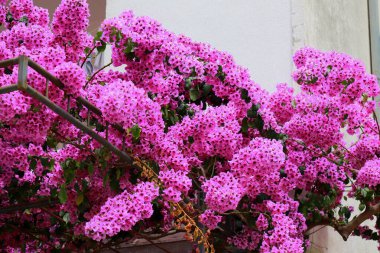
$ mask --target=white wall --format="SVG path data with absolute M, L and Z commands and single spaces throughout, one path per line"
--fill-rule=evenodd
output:
M 293 51 L 304 46 L 309 46 L 325 50 L 333 50 L 347 53 L 364 62 L 368 72 L 371 68 L 367 0 L 292 0 L 292 17 Z M 311 236 L 312 246 L 308 253 L 377 253 L 377 243 L 373 241 L 365 241 L 358 237 L 352 236 L 346 242 L 330 227 L 320 230 Z M 359 206 L 356 202 L 351 201 L 347 205 Z M 374 222 L 367 222 L 368 225 Z
M 136 15 L 147 15 L 159 21 L 169 30 L 186 35 L 197 41 L 209 43 L 218 49 L 231 53 L 239 64 L 248 68 L 254 81 L 272 92 L 278 82 L 290 82 L 292 65 L 291 58 L 292 52 L 290 0 L 187 0 L 107 0 L 106 17 L 113 17 L 119 15 L 123 10 L 130 9 L 134 11 Z

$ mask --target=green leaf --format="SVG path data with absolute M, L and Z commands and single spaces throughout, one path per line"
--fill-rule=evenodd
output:
M 199 97 L 199 90 L 197 88 L 194 88 L 190 89 L 190 94 L 189 92 L 190 98 L 192 101 L 196 101 Z
M 245 134 L 248 132 L 249 124 L 248 126 L 248 121 L 247 117 L 245 117 L 242 122 L 241 131 L 244 135 Z
M 83 192 L 79 192 L 77 196 L 76 201 L 77 206 L 78 206 L 83 203 L 84 197 L 84 196 Z
M 280 172 L 280 177 L 282 178 L 286 178 L 287 176 L 286 171 L 285 173 L 284 169 L 281 169 Z
M 264 193 L 260 193 L 260 194 L 256 196 L 255 202 L 258 203 L 263 203 L 263 201 L 268 200 L 270 199 L 270 195 L 269 197 L 268 195 Z
M 253 104 L 251 108 L 247 111 L 247 116 L 250 118 L 254 118 L 258 115 L 258 111 L 260 108 L 260 104 L 256 104 L 258 105 Z
M 29 23 L 29 20 L 27 16 L 24 16 L 20 18 L 22 19 L 18 20 L 26 25 L 30 24 Z
M 92 175 L 94 171 L 94 167 L 92 163 L 89 163 L 88 166 L 88 171 L 90 175 Z
M 368 96 L 365 92 L 362 96 L 363 100 L 362 100 L 365 104 L 367 102 L 369 97 Z
M 63 183 L 63 185 L 61 185 L 60 190 L 58 194 L 58 197 L 61 204 L 62 202 L 62 204 L 66 202 L 67 200 L 67 196 L 68 198 L 67 193 L 66 187 Z
M 135 56 L 134 52 L 135 50 L 136 45 L 137 47 L 137 43 L 134 43 L 131 38 L 128 38 L 128 39 L 125 45 L 124 52 L 127 58 L 127 59 L 132 60 Z
M 248 90 L 244 89 L 241 89 L 241 98 L 247 103 L 249 103 L 251 100 L 250 96 L 249 98 Z
M 86 55 L 90 52 L 91 48 L 90 47 L 86 47 L 84 50 L 84 52 Z
M 300 175 L 304 175 L 304 173 L 306 169 L 306 167 L 304 166 L 299 166 L 298 168 L 300 173 L 302 174 Z
M 116 42 L 119 42 L 122 38 L 123 37 L 121 31 L 118 31 L 116 34 Z
M 116 171 L 116 179 L 119 180 L 121 176 L 121 171 L 122 170 L 118 169 Z
M 314 84 L 318 81 L 318 77 L 313 77 L 309 82 L 309 83 Z
M 142 131 L 140 127 L 137 124 L 133 126 L 130 130 L 130 131 L 132 135 L 134 143 L 135 142 L 139 141 L 140 136 Z
M 6 22 L 10 23 L 14 21 L 13 15 L 9 12 L 6 14 Z
M 362 198 L 367 198 L 369 191 L 369 189 L 367 188 L 362 188 L 361 191 L 361 195 L 364 197 Z
M 323 199 L 323 206 L 329 206 L 331 204 L 331 200 L 329 196 L 324 196 Z
M 94 37 L 94 41 L 99 41 L 101 38 L 103 34 L 103 31 L 98 31 Z
M 101 53 L 105 51 L 107 44 L 103 41 L 101 41 L 101 46 L 96 47 L 99 54 L 100 53 Z
M 42 166 L 47 167 L 49 167 L 50 163 L 49 158 L 47 158 L 41 157 L 40 159 Z
M 212 86 L 210 85 L 205 84 L 205 86 L 204 84 L 202 88 L 203 92 L 203 97 L 205 97 L 211 92 L 212 88 Z
M 362 211 L 366 208 L 365 204 L 363 203 L 362 202 L 359 206 L 359 210 Z
M 73 180 L 75 176 L 75 168 L 70 164 L 69 166 L 65 166 L 64 169 L 64 177 L 66 181 L 67 184 L 70 184 Z
M 65 213 L 62 218 L 67 224 L 70 220 L 70 216 L 69 213 Z
M 224 82 L 225 80 L 226 75 L 223 71 L 223 69 L 221 65 L 218 66 L 218 70 L 216 75 L 217 79 L 218 77 L 220 81 Z
M 103 187 L 107 187 L 106 186 L 108 182 L 110 177 L 109 173 L 107 173 L 103 178 Z
M 190 77 L 188 78 L 186 78 L 185 81 L 185 88 L 186 90 L 190 90 L 190 89 L 192 86 L 192 78 Z
M 32 159 L 30 163 L 30 170 L 35 170 L 35 169 L 37 165 L 37 161 L 34 159 Z

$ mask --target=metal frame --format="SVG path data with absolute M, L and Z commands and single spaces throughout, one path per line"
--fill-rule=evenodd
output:
M 101 117 L 102 113 L 101 110 L 96 107 L 83 97 L 76 98 L 76 102 L 82 105 L 88 109 L 88 114 L 87 125 L 84 124 L 76 118 L 72 116 L 69 112 L 70 107 L 68 106 L 67 111 L 48 99 L 48 87 L 49 81 L 60 89 L 64 89 L 64 85 L 60 80 L 34 61 L 23 55 L 16 58 L 0 61 L 0 68 L 5 68 L 16 65 L 19 65 L 18 76 L 18 80 L 17 84 L 0 87 L 0 94 L 10 93 L 18 90 L 26 93 L 31 97 L 37 100 L 45 105 L 57 114 L 71 123 L 77 128 L 91 137 L 118 156 L 122 160 L 130 164 L 132 163 L 132 158 L 127 154 L 124 151 L 125 130 L 120 126 L 106 122 L 106 138 L 102 137 L 88 126 L 91 112 Z M 46 92 L 45 96 L 27 84 L 27 76 L 28 66 L 46 78 Z M 108 141 L 108 129 L 109 125 L 120 132 L 123 136 L 123 150 L 119 149 Z M 70 96 L 66 95 L 68 100 L 68 104 L 70 103 Z

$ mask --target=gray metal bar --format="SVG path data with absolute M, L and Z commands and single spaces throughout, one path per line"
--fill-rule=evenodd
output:
M 108 142 L 109 130 L 109 124 L 107 121 L 106 126 L 106 139 Z
M 62 117 L 67 120 L 78 128 L 103 145 L 114 153 L 123 160 L 129 163 L 133 162 L 132 161 L 131 157 L 124 152 L 120 150 L 110 143 L 105 139 L 89 128 L 77 119 L 60 107 L 41 94 L 33 88 L 29 86 L 27 86 L 26 92 L 32 97 L 36 99 L 47 106 L 53 111 Z
M 22 55 L 19 57 L 19 61 L 18 63 L 19 67 L 18 76 L 18 88 L 21 90 L 26 90 L 27 86 L 27 79 L 28 63 L 28 59 L 26 56 Z
M 11 85 L 2 87 L 0 87 L 0 94 L 3 94 L 12 92 L 18 90 L 18 86 L 16 83 L 15 85 Z
M 29 59 L 28 63 L 31 68 L 32 68 L 39 73 L 49 80 L 55 85 L 59 88 L 62 89 L 64 88 L 64 84 L 56 77 L 50 73 L 37 63 Z M 85 106 L 85 107 L 93 112 L 98 115 L 101 116 L 102 114 L 101 110 L 96 107 L 87 100 L 84 98 L 80 96 L 75 100 L 81 104 Z M 125 133 L 125 130 L 120 126 L 115 124 L 111 124 L 111 126 L 122 133 Z
M 35 62 L 29 59 L 28 64 L 30 67 L 50 81 L 59 88 L 62 89 L 64 88 L 64 86 L 62 82 L 56 77 L 43 68 L 42 66 Z
M 19 60 L 19 57 L 14 58 L 1 61 L 0 62 L 0 68 L 5 68 L 10 66 L 17 65 Z
M 48 99 L 49 89 L 49 81 L 50 80 L 46 79 L 46 84 L 45 95 Z
M 81 96 L 77 98 L 77 101 L 81 104 L 85 106 L 85 107 L 93 112 L 98 115 L 101 116 L 102 114 L 101 110 L 96 107 L 87 100 Z
M 67 95 L 67 112 L 70 112 L 70 101 L 71 103 L 70 98 L 72 96 L 68 95 Z
M 35 62 L 29 59 L 28 64 L 29 66 L 43 76 L 48 80 L 50 81 L 56 86 L 61 89 L 65 88 L 64 87 L 64 84 L 56 77 L 43 68 L 42 66 Z M 78 102 L 82 104 L 86 107 L 92 111 L 96 114 L 100 116 L 102 114 L 100 110 L 89 102 L 89 101 L 82 97 L 78 97 L 77 100 Z
M 66 116 L 70 116 L 75 120 L 80 123 L 81 126 L 76 126 L 80 129 L 85 132 L 105 146 L 116 153 L 119 157 L 126 160 L 130 163 L 131 158 L 124 152 L 117 149 L 117 148 L 98 135 L 98 137 L 103 139 L 102 141 L 94 137 L 84 130 L 81 127 L 85 127 L 82 123 L 64 111 L 62 111 L 69 115 L 64 116 L 53 109 L 48 104 L 54 105 L 60 109 L 63 110 L 48 99 L 48 80 L 62 90 L 64 88 L 64 84 L 56 77 L 43 68 L 42 66 L 35 62 L 25 56 L 21 56 L 16 58 L 3 61 L 0 61 L 0 67 L 6 67 L 12 65 L 19 64 L 19 80 L 18 87 L 14 86 L 4 87 L 0 88 L 0 94 L 6 93 L 14 91 L 18 89 L 25 89 L 30 92 L 29 94 L 45 104 L 46 105 L 61 116 L 65 118 L 75 125 L 75 124 L 69 120 Z M 27 67 L 28 65 L 37 72 L 46 78 L 47 80 L 46 97 L 43 97 L 39 92 L 35 90 L 31 87 L 27 85 L 26 81 L 27 75 Z M 101 110 L 96 107 L 83 97 L 79 97 L 75 99 L 77 102 L 82 104 L 90 111 L 101 117 L 102 114 Z M 113 128 L 117 130 L 124 135 L 125 131 L 121 125 L 115 124 L 110 124 Z M 88 130 L 95 134 L 97 134 L 90 129 L 89 127 Z M 39 97 L 42 96 L 44 101 Z M 108 146 L 111 145 L 112 147 Z
M 91 111 L 89 109 L 87 112 L 87 117 L 86 121 L 88 128 L 90 125 L 90 120 L 91 114 L 90 116 Z
M 29 59 L 28 64 L 29 66 L 42 75 L 49 80 L 55 85 L 59 88 L 62 89 L 64 88 L 64 84 L 56 77 L 43 68 L 42 66 L 35 62 Z M 102 114 L 101 110 L 96 107 L 87 100 L 81 96 L 76 99 L 76 100 L 87 108 L 96 114 L 100 116 L 102 115 Z M 120 132 L 124 133 L 125 131 L 121 126 L 113 124 L 110 125 Z

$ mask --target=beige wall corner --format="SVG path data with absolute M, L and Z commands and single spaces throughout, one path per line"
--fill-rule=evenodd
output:
M 343 52 L 351 55 L 363 61 L 366 66 L 368 71 L 370 71 L 370 55 L 369 26 L 367 0 L 306 0 L 304 3 L 304 17 L 305 45 L 315 47 L 324 50 L 333 50 Z

